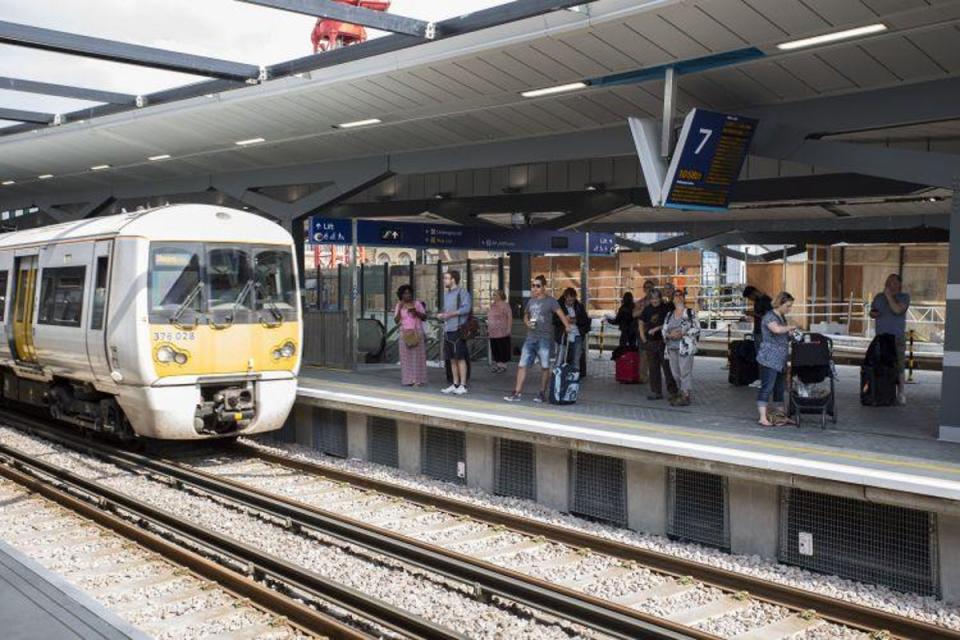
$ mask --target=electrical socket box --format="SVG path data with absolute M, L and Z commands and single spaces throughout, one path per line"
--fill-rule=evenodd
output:
M 814 556 L 813 534 L 809 532 L 804 532 L 800 531 L 798 535 L 798 554 L 806 556 Z

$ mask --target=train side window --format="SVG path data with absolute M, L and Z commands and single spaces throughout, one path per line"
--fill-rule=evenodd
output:
M 37 324 L 77 327 L 81 326 L 85 273 L 85 267 L 74 267 L 48 268 L 43 270 L 42 274 L 40 307 Z
M 8 289 L 8 271 L 0 271 L 0 322 L 5 321 L 5 313 L 7 305 Z
M 109 263 L 109 256 L 101 256 L 97 258 L 96 271 L 96 277 L 94 285 L 91 325 L 91 330 L 102 330 L 104 321 L 106 299 L 107 297 L 107 283 Z

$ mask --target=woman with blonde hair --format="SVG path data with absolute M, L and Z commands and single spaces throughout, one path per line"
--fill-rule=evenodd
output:
M 761 325 L 762 337 L 756 360 L 760 366 L 760 387 L 757 403 L 759 415 L 759 425 L 767 427 L 793 423 L 782 411 L 784 396 L 785 374 L 789 353 L 790 335 L 798 331 L 798 327 L 787 322 L 786 317 L 793 305 L 794 299 L 792 295 L 785 291 L 778 294 L 773 300 L 772 309 L 763 316 Z
M 506 294 L 503 289 L 498 289 L 493 296 L 493 300 L 487 313 L 487 322 L 492 364 L 490 369 L 495 373 L 501 373 L 506 371 L 506 365 L 511 359 L 511 335 L 513 319 L 512 311 L 506 300 Z
M 670 402 L 676 406 L 690 406 L 691 398 L 694 362 L 700 330 L 694 311 L 686 306 L 686 295 L 684 289 L 676 289 L 673 294 L 673 311 L 668 315 L 663 329 L 666 339 L 666 352 L 673 377 L 677 381 L 680 393 Z

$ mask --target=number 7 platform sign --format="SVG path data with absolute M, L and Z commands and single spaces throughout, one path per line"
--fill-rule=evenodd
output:
M 739 116 L 694 109 L 685 118 L 664 182 L 663 197 L 663 206 L 684 209 L 709 210 L 722 210 L 728 208 L 731 191 L 739 176 L 757 125 L 757 120 Z

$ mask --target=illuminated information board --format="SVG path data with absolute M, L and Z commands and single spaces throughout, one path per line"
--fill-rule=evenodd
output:
M 757 126 L 757 120 L 739 116 L 694 109 L 686 116 L 664 183 L 663 206 L 683 209 L 722 210 L 728 207 L 732 188 L 736 184 Z

